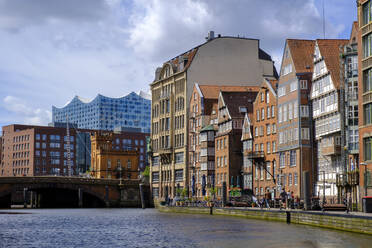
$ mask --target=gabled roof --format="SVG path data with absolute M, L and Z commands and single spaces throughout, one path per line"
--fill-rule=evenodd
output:
M 350 41 L 346 39 L 319 39 L 315 42 L 317 42 L 320 52 L 321 55 L 324 59 L 327 68 L 330 73 L 335 87 L 338 89 L 340 84 L 340 46 L 345 46 Z
M 248 113 L 246 113 L 244 117 L 244 120 L 242 132 L 241 141 L 248 139 L 252 139 L 253 137 L 251 131 L 251 125 L 252 127 L 251 123 Z M 249 130 L 247 134 L 246 130 Z M 247 127 L 249 128 L 246 128 Z
M 314 52 L 315 40 L 309 40 L 291 39 L 287 39 L 286 41 L 288 46 L 290 50 L 290 53 L 292 58 L 296 73 L 305 73 L 310 72 L 310 74 L 313 70 L 313 56 Z
M 350 35 L 349 44 L 352 44 L 357 43 L 358 34 L 359 30 L 358 23 L 357 21 L 354 21 L 352 25 L 351 33 Z
M 249 92 L 245 91 L 247 92 L 221 92 L 221 95 L 231 117 L 232 118 L 236 118 L 243 117 L 243 113 L 239 111 L 239 107 L 245 107 L 247 108 L 247 112 L 252 112 L 253 110 L 253 103 L 256 97 L 258 92 Z
M 219 93 L 220 91 L 227 92 L 258 92 L 260 88 L 260 86 L 229 86 L 209 85 L 200 85 L 199 83 L 199 88 L 201 92 L 204 99 L 218 99 Z

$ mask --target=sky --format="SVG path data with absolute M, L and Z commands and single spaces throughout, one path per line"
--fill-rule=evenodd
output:
M 355 0 L 123 0 L 0 0 L 0 126 L 18 123 L 23 124 L 46 125 L 51 121 L 51 106 L 61 107 L 76 95 L 92 100 L 98 93 L 111 97 L 121 97 L 133 91 L 149 91 L 149 84 L 153 81 L 156 68 L 161 66 L 166 61 L 204 42 L 208 31 L 213 30 L 217 34 L 232 36 L 241 36 L 260 39 L 260 47 L 272 56 L 278 71 L 286 38 L 314 39 L 323 37 L 323 1 L 324 5 L 326 38 L 349 38 L 352 22 L 357 19 Z

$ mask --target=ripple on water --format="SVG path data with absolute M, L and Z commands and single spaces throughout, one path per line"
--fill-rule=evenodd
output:
M 268 247 L 272 248 L 287 247 L 368 247 L 372 240 L 370 236 L 328 230 L 296 225 L 287 225 L 282 223 L 233 218 L 219 216 L 162 214 L 153 209 L 45 209 L 41 210 L 19 210 L 20 213 L 33 213 L 28 215 L 0 214 L 0 247 L 94 247 L 135 247 L 148 248 L 162 247 L 166 248 L 205 247 L 227 247 L 231 248 L 238 247 Z M 16 212 L 10 210 L 6 212 Z

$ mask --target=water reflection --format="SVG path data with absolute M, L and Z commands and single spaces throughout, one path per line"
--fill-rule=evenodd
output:
M 40 210 L 19 210 L 11 212 L 34 213 L 25 215 L 7 214 L 0 214 L 0 247 L 152 247 L 214 247 L 232 247 L 268 247 L 272 248 L 281 247 L 371 247 L 372 236 L 335 231 L 299 225 L 288 225 L 283 223 L 234 218 L 220 216 L 167 214 L 159 213 L 153 209 L 44 209 Z

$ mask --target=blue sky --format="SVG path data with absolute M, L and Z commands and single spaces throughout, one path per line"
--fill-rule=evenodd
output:
M 147 0 L 32 0 L 0 0 L 0 126 L 17 123 L 46 125 L 51 119 L 51 105 L 60 107 L 76 95 L 92 99 L 99 93 L 113 97 L 123 96 L 133 91 L 148 91 L 154 76 L 155 69 L 168 59 L 203 42 L 208 30 L 214 30 L 217 34 L 258 38 L 262 48 L 270 54 L 279 66 L 285 38 L 323 38 L 322 19 L 322 0 Z M 352 21 L 356 20 L 356 5 L 354 0 L 325 0 L 326 38 L 349 38 Z

